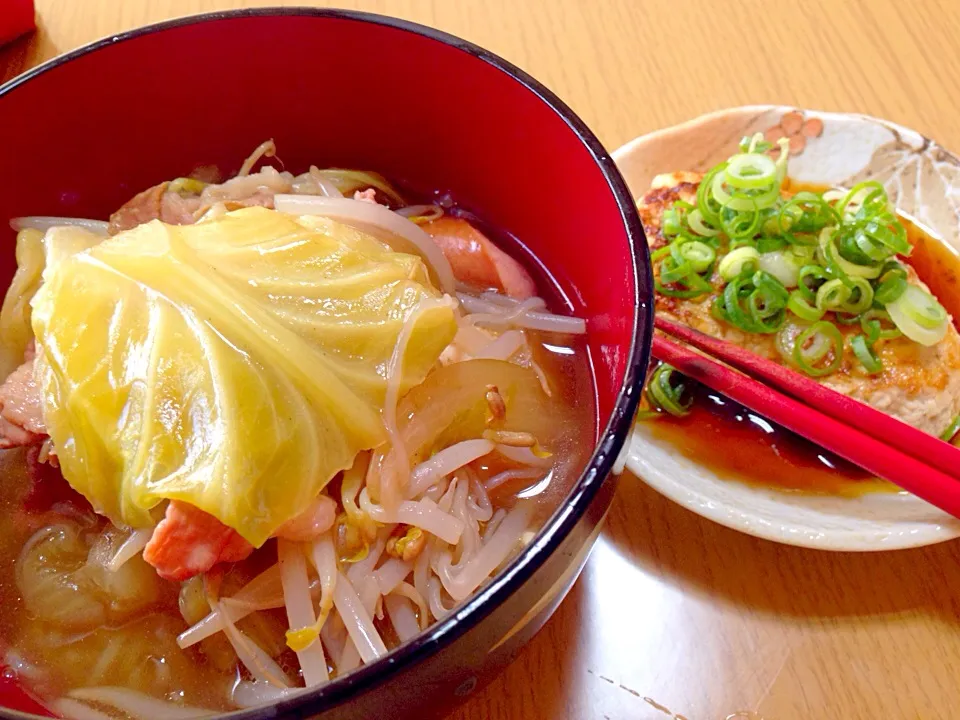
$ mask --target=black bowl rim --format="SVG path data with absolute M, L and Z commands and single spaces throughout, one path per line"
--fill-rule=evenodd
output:
M 561 506 L 542 527 L 528 547 L 486 585 L 445 618 L 374 663 L 363 666 L 321 688 L 269 705 L 217 715 L 225 720 L 267 720 L 295 710 L 299 714 L 333 709 L 355 694 L 373 688 L 389 676 L 436 653 L 478 624 L 529 578 L 556 549 L 580 519 L 625 448 L 649 360 L 652 337 L 652 272 L 647 243 L 632 195 L 609 153 L 585 123 L 555 94 L 524 71 L 495 54 L 457 36 L 415 22 L 368 12 L 306 7 L 263 7 L 202 13 L 154 23 L 100 39 L 52 59 L 0 85 L 0 99 L 32 79 L 70 61 L 109 46 L 178 27 L 237 18 L 290 16 L 323 17 L 373 24 L 411 33 L 466 53 L 494 67 L 530 91 L 559 116 L 584 145 L 600 169 L 615 198 L 629 241 L 633 269 L 635 322 L 623 381 L 608 423 L 587 466 Z M 0 718 L 11 720 L 32 720 L 38 716 L 0 708 Z

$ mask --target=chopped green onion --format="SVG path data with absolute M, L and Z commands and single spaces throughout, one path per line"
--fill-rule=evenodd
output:
M 912 251 L 904 226 L 896 216 L 882 185 L 874 180 L 855 185 L 835 207 L 841 218 L 841 225 L 837 244 L 839 255 L 848 261 L 860 265 L 880 263 L 896 254 L 909 255 Z
M 863 366 L 868 374 L 876 374 L 882 371 L 882 362 L 868 342 L 864 335 L 857 334 L 851 340 L 851 346 L 856 356 Z
M 814 323 L 800 333 L 794 340 L 791 354 L 794 362 L 803 372 L 815 377 L 819 377 L 832 373 L 840 367 L 843 357 L 843 336 L 835 325 L 827 321 L 822 320 Z M 818 365 L 829 353 L 833 358 L 825 365 Z
M 845 282 L 840 279 L 831 279 L 821 285 L 817 291 L 816 300 L 816 305 L 820 310 L 842 313 L 852 316 L 856 316 L 870 308 L 874 297 L 873 287 L 862 277 L 848 277 Z
M 716 298 L 712 310 L 715 316 L 747 332 L 762 334 L 769 334 L 777 332 L 785 321 L 785 312 L 789 298 L 789 293 L 776 278 L 762 271 L 757 271 L 752 276 L 745 273 L 733 279 Z
M 670 243 L 653 251 L 650 256 L 657 269 L 655 287 L 658 292 L 664 295 L 681 298 L 691 298 L 712 292 L 712 286 L 700 273 L 710 273 L 716 258 L 716 251 L 708 243 L 694 238 L 688 229 L 684 227 L 684 221 L 689 219 L 689 214 L 697 212 L 689 203 L 678 201 L 664 214 L 669 230 L 676 233 Z
M 777 251 L 787 247 L 788 244 L 786 238 L 779 236 L 764 235 L 758 239 L 755 246 L 759 253 L 764 254 Z
M 672 207 L 664 210 L 661 220 L 661 229 L 664 237 L 673 237 L 679 234 L 682 228 L 680 213 L 677 208 Z
M 763 215 L 757 208 L 747 211 L 740 212 L 724 207 L 720 214 L 720 224 L 725 234 L 731 239 L 752 239 L 759 231 Z
M 759 263 L 760 255 L 756 249 L 750 246 L 743 246 L 733 250 L 721 259 L 718 268 L 718 272 L 723 279 L 728 282 L 732 280 L 745 272 L 755 272 L 759 267 Z
M 906 291 L 908 285 L 907 280 L 907 272 L 900 263 L 893 261 L 886 264 L 878 280 L 878 284 L 873 297 L 878 303 L 885 305 L 895 301 Z
M 881 366 L 875 344 L 902 335 L 929 346 L 942 338 L 950 319 L 933 296 L 909 285 L 907 270 L 895 257 L 912 253 L 908 235 L 883 186 L 874 180 L 862 182 L 847 191 L 833 190 L 822 193 L 801 191 L 788 198 L 781 197 L 789 158 L 788 139 L 779 139 L 780 153 L 775 161 L 766 154 L 771 145 L 759 133 L 741 140 L 739 153 L 708 170 L 697 190 L 695 204 L 678 200 L 662 214 L 661 227 L 670 244 L 653 252 L 658 293 L 686 299 L 716 292 L 709 279 L 715 270 L 725 284 L 709 308 L 715 318 L 751 333 L 777 333 L 777 344 L 784 356 L 814 377 L 834 371 L 843 361 L 844 338 L 837 325 L 858 326 L 864 333 L 849 336 L 852 350 L 868 373 L 879 372 Z M 787 324 L 787 313 L 798 322 L 813 324 L 806 328 Z M 799 333 L 800 342 L 788 345 L 787 340 Z
M 897 328 L 908 338 L 925 346 L 932 346 L 941 341 L 946 334 L 949 318 L 945 309 L 931 294 L 914 285 L 909 285 L 898 299 L 886 305 L 886 309 Z
M 825 227 L 819 237 L 819 254 L 823 263 L 838 279 L 845 280 L 849 277 L 863 277 L 869 279 L 877 278 L 881 272 L 881 267 L 859 264 L 851 262 L 841 256 L 836 245 L 835 228 Z
M 796 196 L 793 199 L 789 200 L 780 208 L 779 212 L 773 220 L 775 220 L 771 229 L 772 232 L 777 232 L 782 236 L 788 235 L 795 224 L 802 221 L 803 214 L 803 210 L 798 204 L 794 203 Z
M 798 273 L 798 288 L 803 296 L 811 303 L 816 300 L 816 294 L 818 289 L 829 277 L 825 269 L 818 265 L 809 264 L 801 267 Z
M 820 309 L 811 305 L 806 297 L 798 290 L 793 290 L 788 300 L 787 307 L 793 314 L 802 319 L 810 322 L 814 322 L 821 319 L 825 315 L 825 310 Z
M 875 243 L 860 229 L 855 227 L 846 229 L 839 237 L 838 248 L 841 256 L 852 262 L 860 264 L 870 264 L 886 260 L 892 253 L 881 245 Z
M 717 306 L 721 316 L 730 323 L 747 331 L 751 323 L 746 311 L 741 306 L 740 300 L 742 294 L 745 298 L 753 289 L 748 276 L 744 274 L 733 279 L 724 289 L 723 293 L 717 297 L 715 303 L 723 303 Z M 745 288 L 746 293 L 742 292 Z
M 697 234 L 706 237 L 714 237 L 720 234 L 721 230 L 708 225 L 704 221 L 702 213 L 698 207 L 691 211 L 687 217 L 688 224 L 691 230 Z
M 809 261 L 802 254 L 798 255 L 793 248 L 789 248 L 770 252 L 761 253 L 759 261 L 760 269 L 773 275 L 787 288 L 797 287 L 799 280 L 799 271 Z
M 860 264 L 880 263 L 896 254 L 909 255 L 912 250 L 902 224 L 892 215 L 843 226 L 840 232 L 838 244 L 840 254 L 849 261 Z
M 868 222 L 861 228 L 863 243 L 857 240 L 862 250 L 867 239 L 878 245 L 882 245 L 894 254 L 905 255 L 911 254 L 912 248 L 906 236 L 906 232 L 902 224 L 892 216 L 886 216 L 879 219 L 875 219 Z
M 862 328 L 868 339 L 868 342 L 872 345 L 881 339 L 894 339 L 902 335 L 901 331 L 894 325 L 888 313 L 883 310 L 871 309 L 861 315 L 859 319 Z M 884 327 L 884 322 L 889 323 L 892 327 Z
M 772 144 L 764 140 L 762 133 L 756 133 L 752 136 L 744 136 L 739 143 L 740 150 L 745 153 L 749 152 L 766 153 L 772 146 Z
M 659 278 L 662 283 L 671 284 L 683 279 L 693 272 L 690 262 L 685 260 L 680 262 L 676 262 L 675 257 L 671 256 L 666 258 L 661 264 Z
M 826 311 L 831 311 L 836 310 L 846 303 L 852 293 L 851 289 L 840 279 L 831 279 L 821 285 L 817 291 L 816 300 L 816 306 L 820 309 Z
M 671 248 L 669 244 L 656 249 L 651 252 L 651 261 L 656 262 L 660 260 L 671 253 Z
M 818 241 L 818 234 L 810 234 L 797 233 L 789 235 L 790 244 L 794 247 L 803 247 L 816 248 Z
M 721 163 L 710 170 L 704 177 L 697 189 L 697 201 L 696 205 L 701 214 L 702 219 L 714 227 L 720 227 L 720 213 L 722 207 L 710 193 L 714 178 L 718 176 L 726 168 L 726 163 Z
M 684 299 L 688 299 L 712 292 L 713 289 L 712 285 L 699 275 L 692 273 L 679 280 L 675 283 L 678 287 L 667 287 L 663 282 L 658 279 L 655 283 L 655 290 L 662 295 Z
M 799 192 L 787 201 L 780 209 L 778 216 L 778 228 L 781 234 L 796 233 L 801 233 L 809 235 L 818 233 L 821 229 L 829 225 L 836 225 L 840 223 L 840 217 L 836 210 L 820 196 L 811 192 Z
M 860 319 L 860 314 L 850 314 L 840 311 L 834 311 L 833 321 L 838 324 L 843 325 L 854 325 L 858 323 Z
M 682 417 L 689 414 L 693 401 L 687 391 L 686 378 L 669 364 L 663 363 L 656 368 L 648 381 L 646 391 L 648 399 L 653 406 L 676 417 Z
M 767 188 L 775 180 L 776 168 L 774 161 L 766 154 L 745 153 L 730 157 L 725 172 L 725 181 L 731 188 L 756 190 Z
M 750 247 L 759 250 L 756 243 L 753 239 L 747 238 L 738 238 L 730 241 L 728 250 L 732 250 L 740 247 Z
M 784 310 L 789 298 L 789 293 L 781 282 L 771 274 L 762 270 L 755 273 L 752 280 L 756 290 L 748 299 L 753 310 L 754 319 L 767 319 Z
M 846 219 L 848 215 L 853 217 L 860 208 L 866 198 L 872 196 L 876 197 L 882 194 L 885 199 L 885 191 L 882 185 L 876 181 L 864 181 L 854 186 L 836 206 L 836 209 L 842 219 Z
M 866 279 L 859 277 L 851 277 L 849 280 L 851 284 L 851 296 L 837 309 L 841 312 L 855 316 L 871 308 L 874 298 L 874 289 Z
M 709 269 L 713 263 L 716 257 L 716 253 L 714 249 L 702 241 L 693 240 L 685 242 L 676 242 L 671 246 L 673 249 L 671 254 L 676 262 L 687 262 L 694 273 L 701 273 Z
M 780 191 L 779 185 L 771 177 L 769 186 L 756 192 L 741 191 L 733 192 L 727 189 L 726 182 L 727 176 L 725 172 L 715 176 L 712 185 L 712 193 L 717 202 L 723 207 L 737 212 L 761 210 L 773 206 L 779 197 Z

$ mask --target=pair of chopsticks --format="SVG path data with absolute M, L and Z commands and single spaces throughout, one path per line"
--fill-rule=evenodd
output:
M 864 469 L 891 482 L 956 517 L 960 517 L 960 449 L 847 396 L 841 394 L 791 369 L 768 360 L 730 343 L 717 339 L 665 318 L 657 317 L 654 323 L 657 329 L 715 357 L 702 354 L 657 333 L 653 340 L 653 353 L 656 358 L 675 367 L 681 372 Z

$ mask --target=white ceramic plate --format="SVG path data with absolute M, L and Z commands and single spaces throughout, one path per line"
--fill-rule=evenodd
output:
M 704 171 L 734 153 L 741 137 L 762 131 L 769 137 L 790 136 L 793 149 L 789 175 L 797 181 L 845 187 L 870 177 L 883 183 L 896 206 L 923 226 L 933 236 L 960 252 L 960 159 L 917 132 L 868 116 L 807 111 L 781 106 L 749 106 L 716 112 L 677 126 L 639 137 L 612 154 L 635 197 L 643 196 L 655 174 L 681 170 Z M 677 453 L 668 442 L 653 437 L 647 424 L 638 423 L 628 453 L 627 466 L 652 487 L 690 510 L 733 529 L 775 541 L 812 548 L 851 551 L 872 551 L 922 546 L 960 537 L 960 522 L 908 493 L 876 493 L 853 497 L 797 494 L 747 485 L 717 476 L 709 469 Z

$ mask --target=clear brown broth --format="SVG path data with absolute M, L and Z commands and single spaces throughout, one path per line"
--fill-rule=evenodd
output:
M 27 666 L 18 672 L 27 689 L 42 702 L 56 698 L 73 688 L 111 685 L 129 687 L 165 700 L 222 711 L 235 709 L 229 700 L 232 688 L 242 676 L 237 667 L 218 667 L 210 658 L 230 651 L 225 639 L 217 636 L 185 651 L 176 646 L 175 636 L 188 627 L 178 607 L 179 584 L 170 583 L 153 607 L 119 626 L 107 623 L 89 632 L 65 633 L 26 612 L 16 580 L 16 560 L 25 544 L 38 529 L 71 518 L 80 518 L 91 540 L 105 525 L 59 476 L 41 485 L 33 497 L 23 449 L 0 451 L 0 604 L 0 649 L 9 654 L 12 649 Z M 531 490 L 529 480 L 505 484 L 490 495 L 495 505 L 511 505 L 519 491 L 529 490 L 538 506 L 534 525 L 540 524 L 557 508 L 586 463 L 597 437 L 594 380 L 584 340 L 531 332 L 533 351 L 568 419 L 566 436 L 555 454 L 562 460 L 548 482 Z M 549 306 L 556 312 L 568 313 L 567 302 L 544 270 L 515 239 L 478 222 L 484 232 L 508 252 L 525 261 Z M 224 578 L 221 593 L 233 592 L 276 559 L 272 541 L 246 561 L 231 567 Z M 286 620 L 282 610 L 263 612 L 237 624 L 249 633 L 282 647 Z M 275 658 L 291 676 L 297 677 L 296 655 L 285 649 Z M 376 622 L 390 648 L 398 641 L 387 624 Z M 107 652 L 133 648 L 116 663 L 103 663 Z M 477 467 L 482 477 L 504 468 L 492 463 Z

